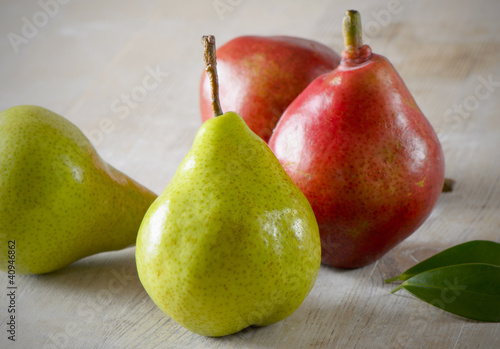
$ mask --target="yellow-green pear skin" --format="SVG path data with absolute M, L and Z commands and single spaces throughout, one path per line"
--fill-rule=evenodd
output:
M 0 268 L 4 271 L 8 269 L 8 241 L 15 241 L 15 272 L 22 274 L 42 274 L 60 269 L 81 258 L 100 252 L 121 249 L 134 244 L 142 218 L 156 195 L 103 161 L 83 133 L 73 124 L 61 116 L 42 107 L 25 105 L 10 108 L 0 113 Z
M 264 326 L 280 321 L 295 311 L 313 287 L 320 267 L 321 251 L 317 222 L 307 199 L 291 180 L 265 142 L 252 132 L 238 114 L 229 112 L 205 122 L 198 132 L 191 149 L 184 159 L 170 183 L 149 209 L 140 227 L 136 245 L 136 260 L 139 277 L 146 291 L 159 308 L 179 324 L 198 334 L 217 337 L 235 333 L 251 325 Z

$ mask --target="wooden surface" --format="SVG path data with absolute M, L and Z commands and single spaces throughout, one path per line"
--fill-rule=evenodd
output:
M 341 52 L 341 17 L 347 8 L 357 8 L 362 14 L 366 41 L 374 51 L 389 58 L 402 76 L 421 108 L 438 132 L 446 156 L 446 175 L 457 181 L 454 192 L 442 195 L 431 216 L 419 230 L 376 263 L 357 270 L 345 271 L 322 267 L 314 288 L 300 308 L 286 320 L 264 328 L 251 329 L 221 339 L 207 338 L 189 332 L 165 316 L 152 302 L 139 282 L 135 268 L 134 248 L 88 257 L 58 272 L 41 276 L 18 276 L 17 323 L 16 344 L 7 340 L 6 273 L 0 273 L 0 348 L 463 348 L 500 348 L 500 324 L 479 323 L 448 314 L 401 292 L 391 296 L 391 285 L 384 285 L 383 281 L 442 249 L 473 239 L 500 240 L 500 38 L 500 1 L 430 1 L 391 0 L 365 1 L 271 1 L 220 0 L 227 12 L 216 12 L 213 0 L 185 1 L 78 0 L 40 1 L 53 4 L 45 9 L 36 1 L 0 0 L 0 110 L 23 103 L 40 105 L 65 116 L 86 132 L 104 159 L 158 193 L 167 185 L 190 146 L 200 123 L 198 107 L 198 85 L 202 67 L 201 34 L 215 34 L 219 44 L 242 34 L 286 34 L 315 39 Z M 149 74 L 158 84 L 148 90 L 140 89 Z M 121 101 L 123 95 L 135 96 L 128 105 Z M 23 40 L 13 45 L 13 33 Z M 33 30 L 26 21 L 37 24 Z

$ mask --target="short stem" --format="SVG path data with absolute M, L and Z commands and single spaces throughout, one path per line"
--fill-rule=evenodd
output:
M 455 180 L 449 178 L 445 178 L 444 180 L 443 189 L 442 187 L 442 192 L 451 192 L 453 191 L 454 183 L 455 185 Z
M 215 37 L 212 35 L 204 35 L 202 38 L 202 42 L 204 46 L 204 53 L 205 69 L 208 75 L 211 89 L 211 100 L 214 117 L 224 114 L 223 113 L 220 103 L 219 94 L 219 88 L 217 72 L 216 65 L 216 54 Z
M 345 49 L 346 51 L 353 52 L 359 50 L 363 46 L 362 37 L 361 17 L 359 12 L 355 10 L 347 10 L 344 16 L 343 21 L 343 33 Z

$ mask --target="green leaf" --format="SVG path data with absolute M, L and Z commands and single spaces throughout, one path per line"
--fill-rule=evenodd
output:
M 500 322 L 500 266 L 481 263 L 467 263 L 429 270 L 412 277 L 393 290 L 393 293 L 403 288 L 418 298 L 445 311 L 471 319 L 490 322 Z
M 420 273 L 433 269 L 452 265 L 468 263 L 485 263 L 500 266 L 500 244 L 492 241 L 478 240 L 463 243 L 447 249 L 425 260 L 410 268 L 398 276 L 385 280 L 385 283 L 387 283 L 399 280 L 404 281 Z

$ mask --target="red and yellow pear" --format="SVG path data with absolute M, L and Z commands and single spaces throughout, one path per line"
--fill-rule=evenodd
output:
M 430 214 L 437 201 L 443 187 L 444 175 L 444 157 L 440 143 L 431 125 L 417 105 L 402 79 L 388 60 L 383 56 L 373 53 L 370 47 L 362 44 L 360 14 L 350 9 L 344 17 L 344 31 L 345 47 L 340 65 L 336 69 L 317 78 L 294 100 L 282 116 L 271 137 L 269 144 L 289 175 L 307 197 L 312 206 L 319 225 L 322 247 L 322 263 L 341 268 L 356 268 L 374 262 L 420 227 Z

